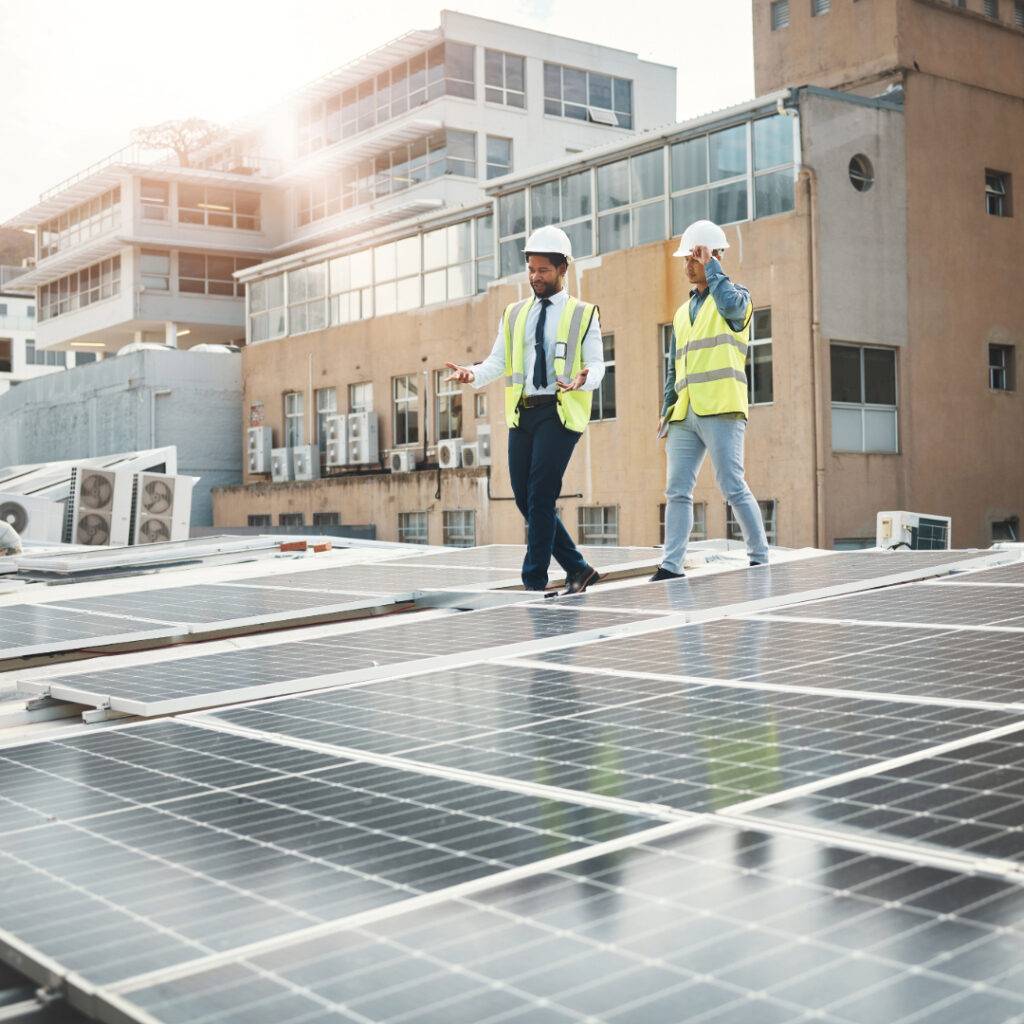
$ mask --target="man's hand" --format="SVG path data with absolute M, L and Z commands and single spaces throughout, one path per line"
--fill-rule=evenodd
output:
M 707 246 L 699 245 L 693 248 L 691 252 L 691 256 L 705 267 L 713 257 L 710 249 Z
M 468 368 L 447 361 L 444 366 L 453 371 L 445 380 L 444 383 L 456 382 L 463 384 L 473 383 L 475 377 L 474 371 Z
M 557 387 L 562 391 L 576 391 L 582 389 L 586 381 L 589 369 L 584 367 L 575 378 L 570 383 L 566 384 L 556 380 Z
M 668 433 L 669 420 L 667 415 L 661 417 L 658 427 L 657 438 L 662 439 L 666 437 Z

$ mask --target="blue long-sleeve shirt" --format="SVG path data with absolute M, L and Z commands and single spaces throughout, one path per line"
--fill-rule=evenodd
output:
M 719 311 L 733 329 L 739 331 L 744 327 L 750 296 L 749 292 L 744 286 L 734 284 L 725 273 L 717 259 L 711 258 L 704 269 L 709 287 L 702 292 L 695 289 L 690 292 L 689 315 L 692 324 L 695 320 L 699 311 L 709 295 L 715 303 Z M 677 399 L 675 388 L 676 376 L 675 366 L 676 356 L 676 339 L 674 334 L 663 396 L 662 416 L 667 415 Z

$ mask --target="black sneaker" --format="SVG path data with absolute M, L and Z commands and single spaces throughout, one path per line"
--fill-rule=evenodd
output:
M 576 576 L 568 577 L 565 588 L 563 589 L 562 594 L 567 595 L 578 594 L 583 592 L 591 585 L 599 581 L 600 577 L 597 571 L 588 565 L 587 567 Z
M 749 566 L 752 567 L 766 565 L 769 563 L 765 562 L 761 562 L 754 560 L 749 560 Z
M 659 566 L 656 572 L 649 578 L 649 582 L 658 582 L 667 580 L 685 578 L 685 573 L 674 573 L 661 566 Z

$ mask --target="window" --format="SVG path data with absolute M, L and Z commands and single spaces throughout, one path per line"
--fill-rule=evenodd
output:
M 8 373 L 13 372 L 13 346 L 12 339 L 8 338 L 0 338 L 0 372 Z
M 789 26 L 789 0 L 773 0 L 770 6 L 771 27 L 772 31 L 780 30 Z
M 97 361 L 97 354 L 94 352 L 80 352 L 75 352 L 74 366 L 79 366 L 89 364 Z
M 26 317 L 30 319 L 34 319 L 36 315 L 36 309 L 34 305 L 30 305 L 26 307 Z M 0 315 L 6 315 L 6 305 L 0 303 Z
M 1015 351 L 1014 346 L 989 344 L 989 387 L 994 390 L 1001 390 L 1010 391 L 1015 390 Z
M 6 317 L 8 314 L 8 305 L 5 303 L 0 303 L 0 316 Z
M 828 13 L 831 8 L 831 0 L 811 0 L 811 12 L 812 16 L 819 16 Z
M 488 414 L 487 409 L 487 397 L 486 393 L 478 393 L 474 395 L 474 413 L 475 419 L 486 419 Z
M 373 250 L 364 250 L 330 260 L 328 266 L 330 324 L 338 325 L 373 317 L 374 307 L 373 268 Z
M 462 386 L 454 382 L 446 383 L 445 378 L 451 373 L 447 369 L 435 371 L 436 414 L 437 441 L 462 437 Z
M 522 271 L 524 266 L 523 250 L 526 234 L 526 192 L 521 190 L 498 197 L 499 240 L 499 276 L 503 277 Z
M 702 541 L 707 539 L 707 530 L 706 503 L 702 502 L 694 502 L 693 506 L 694 520 L 694 524 L 690 536 L 690 541 Z
M 581 545 L 618 545 L 618 506 L 597 506 L 595 507 L 579 507 L 578 512 L 578 540 Z
M 474 547 L 476 542 L 475 510 L 445 510 L 443 514 L 443 544 L 447 546 L 460 547 Z
M 338 413 L 336 388 L 331 387 L 315 390 L 317 421 L 317 442 L 322 464 L 326 459 L 328 429 L 327 418 Z M 314 526 L 316 524 L 314 516 Z
M 469 220 L 428 232 L 422 236 L 423 252 L 423 304 L 428 305 L 469 296 L 476 292 L 476 268 L 473 256 L 473 224 Z
M 486 291 L 490 282 L 495 279 L 494 228 L 494 219 L 492 214 L 474 219 L 476 280 L 476 292 Z
M 863 154 L 856 154 L 851 159 L 848 166 L 848 172 L 851 184 L 857 191 L 864 192 L 870 190 L 874 183 L 874 172 L 872 164 L 868 157 Z
M 512 150 L 512 140 L 508 138 L 487 135 L 486 140 L 486 177 L 490 179 L 511 173 L 513 169 Z
M 1020 525 L 1018 516 L 1010 516 L 1009 518 L 999 521 L 993 521 L 991 525 L 991 534 L 993 542 L 1005 541 L 1016 542 L 1020 541 Z
M 764 523 L 768 544 L 773 545 L 777 544 L 776 500 L 757 501 Z M 731 507 L 727 502 L 726 507 L 726 532 L 728 540 L 743 540 L 742 531 Z
M 286 315 L 284 299 L 284 275 L 280 274 L 252 282 L 247 285 L 249 304 L 249 339 L 253 342 L 260 342 L 280 337 L 285 334 Z
M 337 512 L 314 512 L 312 516 L 312 525 L 315 527 L 335 527 L 340 526 L 340 514 Z
M 419 443 L 419 432 L 418 423 L 419 409 L 418 380 L 415 374 L 392 378 L 393 420 L 393 447 Z
M 147 290 L 168 291 L 170 287 L 170 252 L 165 250 L 144 249 L 140 250 L 140 277 L 143 288 Z
M 39 320 L 43 321 L 69 313 L 120 293 L 120 256 L 116 256 L 44 285 L 39 288 Z
M 169 221 L 169 182 L 142 179 L 140 183 L 141 205 L 142 218 L 148 220 Z
M 244 285 L 234 279 L 234 272 L 256 265 L 257 260 L 227 256 L 206 255 L 200 253 L 178 252 L 178 290 L 183 293 L 189 293 L 239 297 L 244 296 Z
M 594 396 L 591 419 L 596 420 L 615 419 L 616 413 L 615 362 L 615 345 L 614 334 L 602 335 L 603 356 L 605 364 L 605 374 Z
M 560 226 L 569 236 L 576 258 L 593 254 L 593 201 L 590 171 L 584 171 L 535 186 L 530 189 L 531 224 L 533 229 L 547 225 Z
M 748 400 L 750 404 L 764 404 L 773 402 L 772 322 L 770 307 L 752 312 L 751 332 L 746 361 L 746 371 L 748 383 Z
M 35 365 L 37 356 L 34 339 L 25 339 L 25 364 L 28 366 Z
M 45 365 L 55 367 L 66 368 L 66 361 L 67 353 L 60 351 L 47 351 L 46 353 L 37 353 L 37 362 L 41 362 L 39 356 L 45 356 Z
M 995 216 L 1006 217 L 1011 216 L 1011 177 L 1009 173 L 986 170 L 986 206 L 988 214 Z
M 369 382 L 360 382 L 348 385 L 348 393 L 349 411 L 353 413 L 373 411 L 373 384 Z
M 269 514 L 250 514 L 247 518 L 247 525 L 250 527 L 272 527 L 272 516 Z
M 660 148 L 634 157 L 598 167 L 596 171 L 599 251 L 605 252 L 664 239 L 667 233 L 665 209 L 664 150 Z
M 988 17 L 994 19 L 999 19 L 999 4 L 998 0 L 984 0 L 984 14 Z
M 373 251 L 374 306 L 377 316 L 415 308 L 422 304 L 421 281 L 421 241 L 419 236 L 413 236 L 377 247 Z
M 544 81 L 544 113 L 552 115 L 631 129 L 633 125 L 632 108 L 632 81 L 545 62 L 543 71 Z
M 400 543 L 428 545 L 428 514 L 422 510 L 415 512 L 402 512 L 398 514 L 398 539 Z
M 832 447 L 834 451 L 892 453 L 898 452 L 896 350 L 832 343 L 830 350 L 832 408 Z
M 121 220 L 120 213 L 121 191 L 119 186 L 72 208 L 44 223 L 37 230 L 40 261 L 61 250 L 106 233 L 119 225 Z
M 228 188 L 198 186 L 181 183 L 178 187 L 178 223 L 245 230 L 260 230 L 260 194 L 256 192 L 236 190 Z
M 755 120 L 751 126 L 751 139 L 754 177 L 753 182 L 754 204 L 754 216 L 760 218 L 791 211 L 795 206 L 794 187 L 795 169 L 791 165 L 794 158 L 795 147 L 793 134 L 796 123 L 796 119 L 783 114 Z
M 485 101 L 502 104 L 522 109 L 526 107 L 525 92 L 525 57 L 488 49 L 485 53 Z
M 283 513 L 279 514 L 279 525 L 283 527 L 301 527 L 305 526 L 305 521 L 304 514 L 300 512 L 294 513 Z
M 326 274 L 328 266 L 324 263 L 317 263 L 290 271 L 287 275 L 288 301 L 288 335 L 296 335 L 322 329 L 327 326 Z
M 285 447 L 301 447 L 304 443 L 304 395 L 300 392 L 289 392 L 284 395 L 285 437 Z

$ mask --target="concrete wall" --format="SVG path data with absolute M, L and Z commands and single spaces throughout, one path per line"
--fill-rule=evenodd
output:
M 241 359 L 237 356 L 205 353 L 147 351 L 110 359 L 23 383 L 0 397 L 0 466 L 80 458 L 173 445 L 177 446 L 179 473 L 201 477 L 193 495 L 193 522 L 203 526 L 212 523 L 211 488 L 236 483 L 241 477 L 242 450 L 238 426 L 241 421 Z

